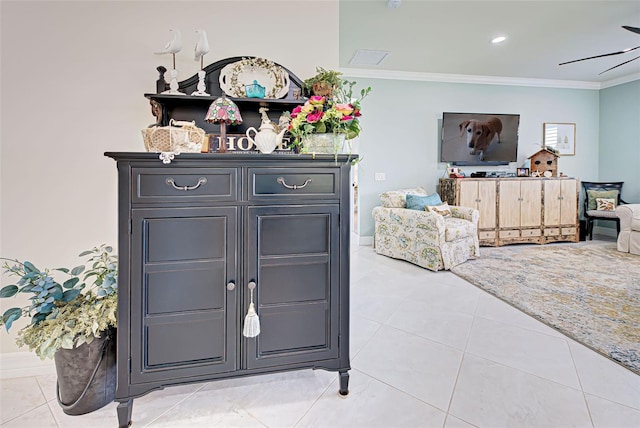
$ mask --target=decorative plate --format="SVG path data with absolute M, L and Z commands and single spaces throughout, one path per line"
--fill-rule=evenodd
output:
M 265 98 L 276 99 L 284 97 L 288 94 L 290 82 L 289 74 L 283 68 L 268 60 L 260 58 L 244 58 L 241 60 L 227 65 L 221 69 L 219 80 L 220 86 L 224 93 L 230 96 L 240 98 L 246 98 L 245 86 L 254 84 L 254 79 L 261 85 L 265 87 Z

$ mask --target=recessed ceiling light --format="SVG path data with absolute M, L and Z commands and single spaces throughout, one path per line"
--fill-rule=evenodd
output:
M 379 65 L 386 57 L 390 55 L 390 52 L 387 51 L 369 50 L 358 49 L 354 55 L 349 62 L 349 64 L 354 65 Z
M 496 44 L 498 44 L 503 42 L 508 38 L 505 36 L 497 36 L 491 40 L 491 43 Z

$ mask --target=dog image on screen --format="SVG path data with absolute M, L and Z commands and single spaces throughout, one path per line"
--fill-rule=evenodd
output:
M 484 161 L 485 153 L 489 148 L 495 138 L 497 144 L 500 144 L 500 135 L 502 131 L 502 122 L 498 117 L 493 117 L 485 121 L 473 119 L 464 121 L 459 124 L 459 128 L 462 136 L 466 136 L 466 143 L 471 150 L 470 154 L 473 155 L 480 153 L 480 159 Z

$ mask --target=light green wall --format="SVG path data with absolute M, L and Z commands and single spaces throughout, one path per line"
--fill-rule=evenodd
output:
M 370 96 L 363 101 L 362 132 L 358 146 L 362 161 L 358 166 L 359 217 L 357 233 L 362 237 L 372 236 L 374 226 L 370 210 L 379 203 L 379 195 L 382 191 L 422 185 L 430 192 L 436 191 L 438 179 L 443 176 L 445 164 L 439 162 L 439 143 L 442 112 L 509 113 L 520 114 L 518 162 L 507 167 L 467 167 L 462 169 L 468 174 L 477 170 L 515 171 L 515 167 L 528 166 L 528 157 L 541 148 L 543 122 L 576 123 L 576 156 L 564 156 L 559 159 L 559 171 L 583 180 L 594 181 L 598 179 L 599 163 L 599 91 L 595 90 L 449 83 L 362 78 L 347 76 L 350 80 L 356 80 L 359 87 L 371 86 L 373 90 Z M 385 172 L 386 181 L 374 181 L 374 173 Z
M 640 135 L 639 131 L 640 125 L 640 80 L 600 90 L 599 175 L 600 180 L 624 181 L 622 197 L 625 201 L 630 202 L 640 203 Z

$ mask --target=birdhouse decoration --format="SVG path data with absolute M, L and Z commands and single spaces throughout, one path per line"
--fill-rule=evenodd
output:
M 540 150 L 529 157 L 531 174 L 534 177 L 558 177 L 558 170 L 557 163 L 558 155 L 552 151 L 545 148 Z

